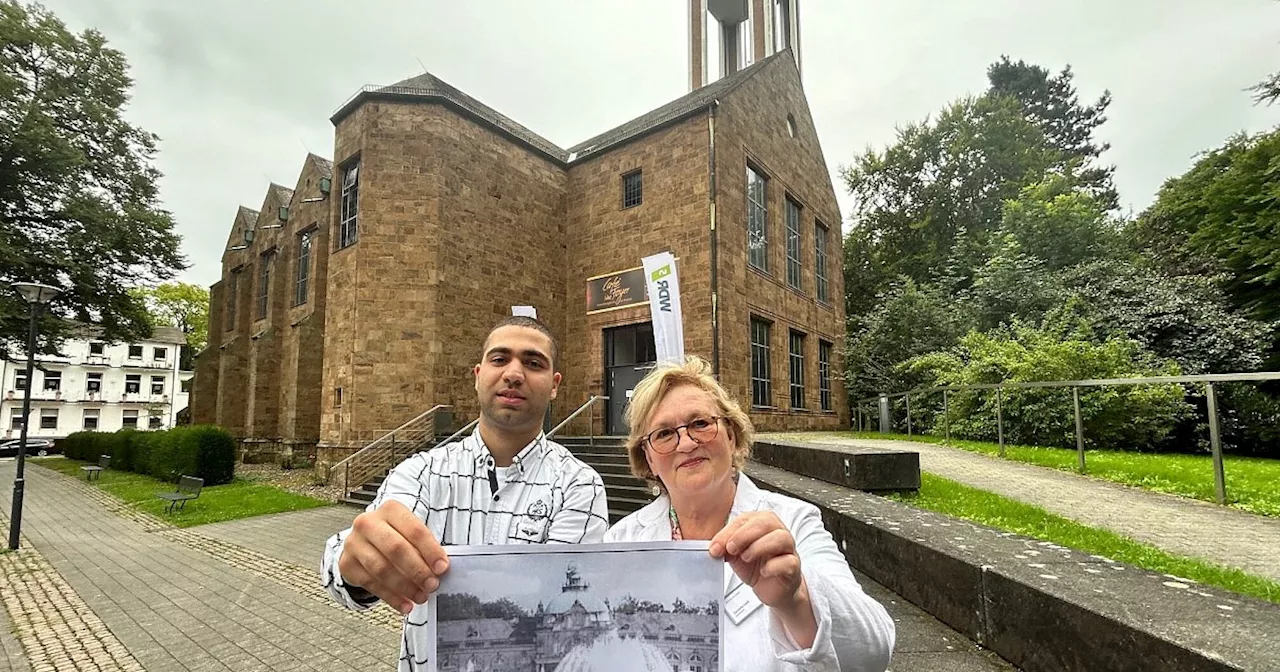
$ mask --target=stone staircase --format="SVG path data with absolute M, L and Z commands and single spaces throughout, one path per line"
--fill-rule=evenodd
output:
M 610 525 L 652 501 L 654 496 L 649 486 L 643 481 L 631 475 L 624 444 L 625 436 L 596 436 L 593 441 L 587 437 L 556 437 L 556 441 L 570 450 L 577 457 L 591 466 L 600 474 L 605 486 L 608 499 Z
M 655 497 L 643 481 L 631 476 L 624 445 L 625 437 L 597 437 L 593 440 L 586 437 L 557 437 L 553 440 L 563 445 L 598 472 L 605 484 L 609 507 L 608 511 L 611 524 L 649 503 Z M 362 508 L 372 502 L 385 477 L 385 473 L 366 480 L 358 489 L 351 490 L 340 502 Z

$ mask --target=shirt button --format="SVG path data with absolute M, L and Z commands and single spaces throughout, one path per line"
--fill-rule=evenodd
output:
M 500 497 L 499 495 L 494 495 L 493 500 L 496 501 L 494 502 L 499 501 Z

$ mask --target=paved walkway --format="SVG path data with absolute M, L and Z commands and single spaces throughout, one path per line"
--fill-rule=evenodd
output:
M 0 555 L 0 589 L 20 573 L 38 576 L 36 584 L 65 587 L 45 593 L 65 593 L 82 605 L 74 608 L 54 604 L 48 594 L 18 596 L 9 607 L 21 622 L 14 624 L 29 653 L 62 642 L 73 645 L 89 636 L 120 659 L 93 658 L 88 665 L 67 657 L 68 663 L 49 664 L 49 655 L 29 668 L 16 642 L 0 633 L 0 672 L 43 672 L 47 669 L 152 670 L 391 670 L 398 644 L 399 618 L 386 607 L 357 615 L 333 605 L 317 584 L 316 567 L 324 539 L 355 517 L 356 509 L 333 507 L 261 517 L 180 530 L 129 509 L 92 486 L 37 467 L 29 469 L 24 549 L 17 554 Z M 892 672 L 1003 672 L 1014 668 L 872 581 L 859 576 L 866 590 L 884 604 L 899 626 Z M 42 570 L 13 572 L 5 564 L 17 558 L 44 565 Z M 79 612 L 92 623 L 69 626 L 58 622 L 68 612 Z M 0 484 L 12 480 L 12 464 L 0 463 Z M 0 495 L 0 506 L 8 507 L 7 492 Z M 5 626 L 6 610 L 0 607 L 0 626 Z
M 398 621 L 388 609 L 362 616 L 342 609 L 323 596 L 314 567 L 306 570 L 184 530 L 174 530 L 146 516 L 123 517 L 112 512 L 111 499 L 94 487 L 39 467 L 29 468 L 23 530 L 32 550 L 49 563 L 48 580 L 63 580 L 109 633 L 94 632 L 95 637 L 118 641 L 146 670 L 250 671 L 389 669 L 398 656 Z M 21 640 L 23 631 L 39 634 L 60 620 L 63 611 L 37 595 L 35 612 L 14 617 Z M 104 660 L 101 666 L 73 665 L 75 669 L 129 669 L 128 665 Z M 12 482 L 13 464 L 0 464 L 0 483 Z M 9 491 L 0 488 L 0 507 L 9 510 Z M 28 643 L 23 639 L 37 671 L 41 669 Z M 82 634 L 76 630 L 68 639 L 73 641 Z M 44 645 L 49 635 L 41 635 L 38 644 Z M 56 665 L 47 669 L 74 669 Z
M 1015 462 L 973 452 L 931 444 L 901 441 L 852 439 L 826 435 L 807 435 L 803 440 L 835 446 L 857 446 L 891 448 L 919 452 L 923 471 L 1037 506 L 1080 523 L 1110 530 L 1175 554 L 1199 558 L 1280 582 L 1280 519 L 1264 517 L 1205 502 L 1136 488 L 1067 472 Z

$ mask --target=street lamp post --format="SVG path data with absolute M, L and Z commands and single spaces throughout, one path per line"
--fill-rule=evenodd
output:
M 17 458 L 16 476 L 14 481 L 10 522 L 9 549 L 16 550 L 19 546 L 24 488 L 24 472 L 33 381 L 34 364 L 39 316 L 45 304 L 54 298 L 61 290 L 55 287 L 34 283 L 15 283 L 13 287 L 29 305 L 29 325 L 27 345 L 26 386 L 24 393 L 22 421 Z

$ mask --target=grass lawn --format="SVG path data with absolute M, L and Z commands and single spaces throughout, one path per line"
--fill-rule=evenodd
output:
M 156 493 L 174 491 L 174 485 L 146 475 L 107 469 L 93 485 L 120 499 L 141 511 L 152 514 L 180 528 L 269 514 L 313 508 L 333 504 L 326 501 L 293 493 L 279 488 L 238 478 L 227 484 L 203 488 L 199 498 L 188 502 L 183 510 L 168 514 L 164 510 L 168 503 L 156 497 Z M 37 464 L 77 478 L 83 478 L 80 467 L 91 463 L 57 457 L 32 459 Z
M 1171 554 L 1112 532 L 1083 525 L 1032 506 L 989 492 L 973 488 L 927 473 L 922 473 L 921 489 L 915 495 L 895 495 L 888 497 L 915 506 L 1057 544 L 1164 574 L 1170 574 L 1280 604 L 1280 584 L 1236 569 L 1222 567 L 1203 561 Z
M 1212 457 L 1208 455 L 1164 454 L 1101 450 L 1086 450 L 1086 475 L 1146 489 L 1212 502 L 1216 502 Z M 1228 505 L 1255 514 L 1280 517 L 1280 460 L 1231 456 L 1224 456 L 1225 481 Z M 1006 458 L 1015 461 L 1074 472 L 1077 466 L 1076 450 L 1006 444 Z M 840 432 L 839 435 L 853 438 L 906 440 L 937 444 L 943 444 L 941 436 L 885 434 L 863 432 Z M 998 444 L 952 439 L 947 445 L 965 450 L 992 455 L 998 455 Z

